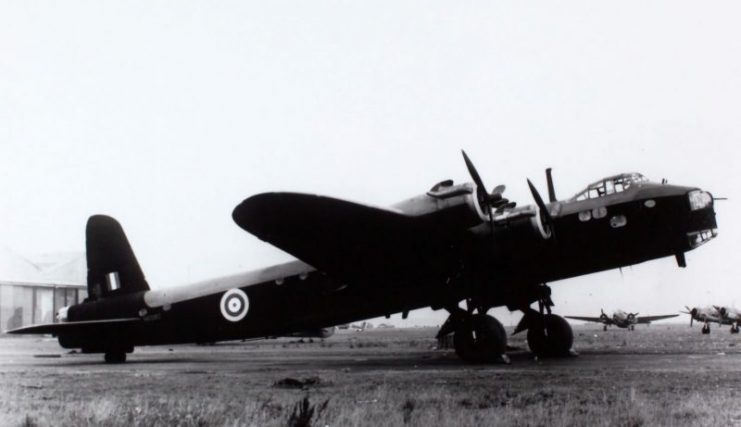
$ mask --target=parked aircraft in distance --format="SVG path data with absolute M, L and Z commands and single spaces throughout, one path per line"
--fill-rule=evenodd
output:
M 79 348 L 86 353 L 104 353 L 107 362 L 123 362 L 134 346 L 217 341 L 277 336 L 401 313 L 404 319 L 410 310 L 426 307 L 450 312 L 437 336 L 452 334 L 456 353 L 467 362 L 492 362 L 506 360 L 507 335 L 501 323 L 486 312 L 499 305 L 525 313 L 514 332 L 527 331 L 528 346 L 538 356 L 562 356 L 570 354 L 574 336 L 567 320 L 550 312 L 553 305 L 549 282 L 672 256 L 681 268 L 686 265 L 685 254 L 712 239 L 717 235 L 713 196 L 698 188 L 651 182 L 639 173 L 625 173 L 598 180 L 568 199 L 557 200 L 550 169 L 546 170 L 549 203 L 545 202 L 533 184 L 527 181 L 534 203 L 521 207 L 503 197 L 504 184 L 489 191 L 467 154 L 462 154 L 473 183 L 456 184 L 451 180 L 440 181 L 427 192 L 389 207 L 376 207 L 318 195 L 291 193 L 264 193 L 247 198 L 235 208 L 231 216 L 241 228 L 299 259 L 288 263 L 175 288 L 151 290 L 118 221 L 100 214 L 89 218 L 86 231 L 89 299 L 67 309 L 61 323 L 27 326 L 10 333 L 54 334 L 64 348 Z
M 713 306 L 718 312 L 720 316 L 722 324 L 731 324 L 730 332 L 734 334 L 739 332 L 739 324 L 741 321 L 741 312 L 737 309 L 732 307 L 724 306 Z
M 686 311 L 681 312 L 690 315 L 690 327 L 692 327 L 694 321 L 703 322 L 703 326 L 701 330 L 701 334 L 709 334 L 711 330 L 710 323 L 717 323 L 719 326 L 724 325 L 731 325 L 730 332 L 734 334 L 739 332 L 739 322 L 741 318 L 738 311 L 734 308 L 717 306 L 695 307 L 691 308 L 685 305 Z
M 638 317 L 638 313 L 631 313 L 620 310 L 616 310 L 611 317 L 607 316 L 601 308 L 601 315 L 598 317 L 565 316 L 566 318 L 590 322 L 597 322 L 603 324 L 603 330 L 607 332 L 608 326 L 613 325 L 622 328 L 627 328 L 632 331 L 636 324 L 649 324 L 653 321 L 676 317 L 679 315 L 678 314 L 650 316 L 644 316 Z

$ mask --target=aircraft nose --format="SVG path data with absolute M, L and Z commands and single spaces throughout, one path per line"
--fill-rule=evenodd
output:
M 718 235 L 716 217 L 714 209 L 714 199 L 711 193 L 698 189 L 694 189 L 687 193 L 690 209 L 687 226 L 687 238 L 691 250 L 699 246 Z

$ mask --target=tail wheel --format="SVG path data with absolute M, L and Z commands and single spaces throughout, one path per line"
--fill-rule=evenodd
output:
M 552 314 L 547 314 L 543 316 L 543 327 L 529 327 L 527 336 L 528 344 L 532 352 L 541 357 L 560 357 L 569 355 L 573 342 L 573 333 L 571 327 L 565 319 L 559 316 Z
M 477 314 L 470 317 L 456 328 L 453 339 L 456 353 L 463 361 L 474 363 L 492 363 L 500 360 L 506 349 L 506 343 L 507 337 L 503 326 L 498 320 L 491 316 L 484 314 Z

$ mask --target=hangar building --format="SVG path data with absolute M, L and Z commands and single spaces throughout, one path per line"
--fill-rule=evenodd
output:
M 55 322 L 55 312 L 62 307 L 78 303 L 87 297 L 86 278 L 86 265 L 84 254 L 76 253 L 51 254 L 35 256 L 31 261 L 0 245 L 0 332 L 31 324 Z

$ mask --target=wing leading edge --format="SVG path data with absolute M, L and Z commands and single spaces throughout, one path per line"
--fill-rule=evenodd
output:
M 651 322 L 654 321 L 671 318 L 676 317 L 679 315 L 677 314 L 673 314 L 671 315 L 667 315 L 647 316 L 643 316 L 637 317 L 636 322 L 640 324 L 646 324 Z
M 599 323 L 612 324 L 612 320 L 608 318 L 606 319 L 598 317 L 589 317 L 569 316 L 563 316 L 569 319 L 571 319 L 590 322 L 595 322 Z

